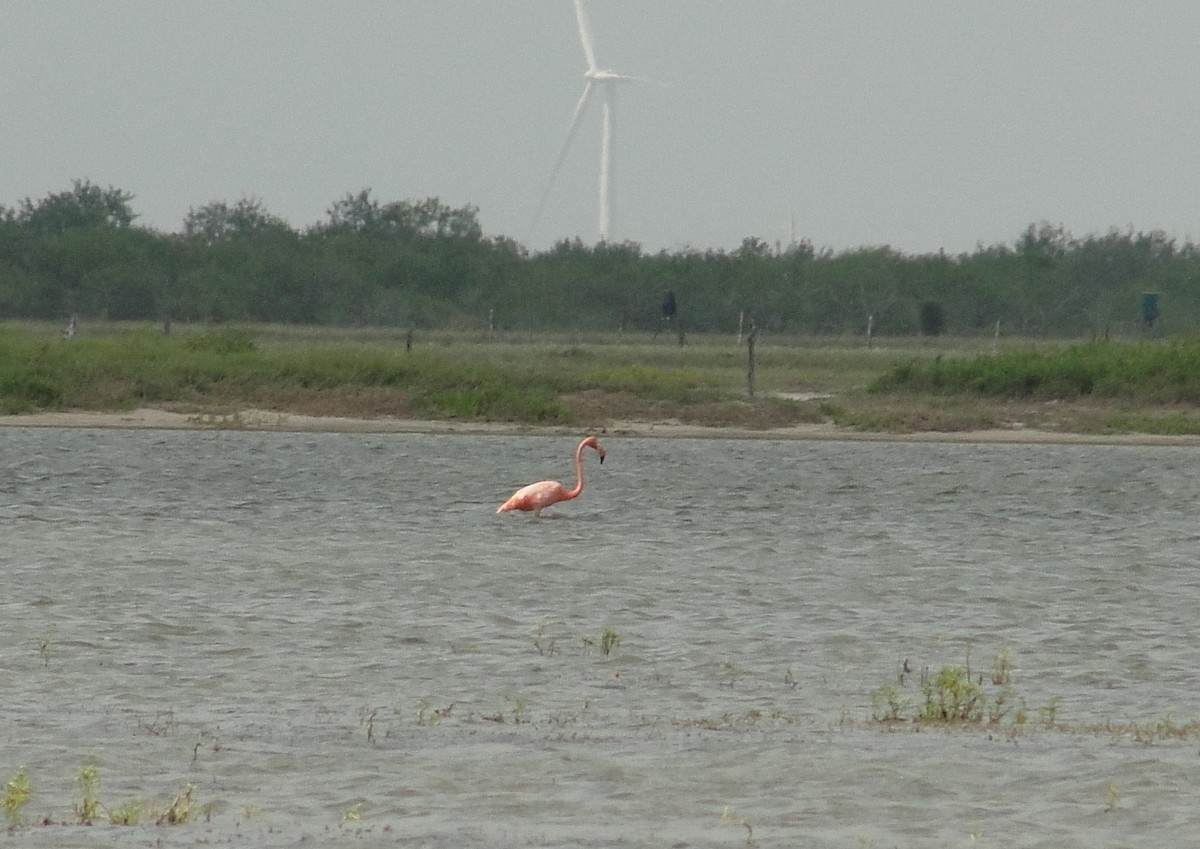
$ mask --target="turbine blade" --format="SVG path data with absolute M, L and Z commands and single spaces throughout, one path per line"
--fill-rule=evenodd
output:
M 561 169 L 568 151 L 577 132 L 582 114 L 594 87 L 594 83 L 588 79 L 574 112 L 563 144 L 553 167 L 549 180 L 537 207 L 530 229 L 530 241 L 543 212 L 550 193 Z
M 594 72 L 598 70 L 592 41 L 582 4 L 582 0 L 573 0 L 578 24 L 580 39 L 585 56 L 589 72 Z
M 604 72 L 606 80 L 617 82 L 629 82 L 650 83 L 664 88 L 668 87 L 667 83 L 655 79 L 640 76 L 619 74 L 611 72 Z

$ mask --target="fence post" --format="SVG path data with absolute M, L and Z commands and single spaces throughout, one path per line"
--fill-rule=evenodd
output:
M 748 365 L 747 376 L 749 397 L 753 400 L 754 394 L 755 362 L 755 344 L 758 333 L 758 326 L 752 321 L 750 325 L 750 331 L 747 337 L 748 357 Z

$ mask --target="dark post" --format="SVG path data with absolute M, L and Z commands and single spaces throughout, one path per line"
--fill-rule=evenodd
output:
M 747 337 L 748 357 L 748 367 L 747 376 L 749 397 L 753 400 L 754 394 L 755 354 L 755 345 L 758 329 L 756 323 L 752 321 L 750 326 L 751 328 Z
M 678 310 L 677 301 L 673 291 L 669 290 L 664 294 L 661 304 L 661 317 L 653 338 L 657 338 L 658 333 L 663 329 L 664 325 L 671 325 L 675 327 L 680 345 L 684 345 L 684 332 L 681 323 L 678 318 Z
M 1158 299 L 1159 297 L 1158 293 L 1152 292 L 1143 292 L 1141 301 L 1143 325 L 1143 329 L 1148 332 L 1153 328 L 1160 316 Z

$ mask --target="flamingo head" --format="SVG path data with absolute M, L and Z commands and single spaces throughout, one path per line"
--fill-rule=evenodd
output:
M 603 464 L 606 454 L 605 450 L 600 445 L 596 437 L 594 436 L 589 436 L 583 441 L 583 445 L 593 449 L 597 452 L 601 464 Z

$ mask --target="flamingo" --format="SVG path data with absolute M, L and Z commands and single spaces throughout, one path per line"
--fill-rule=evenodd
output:
M 575 451 L 574 457 L 578 483 L 569 491 L 559 481 L 545 480 L 530 484 L 518 490 L 497 509 L 497 514 L 515 510 L 532 511 L 538 519 L 542 510 L 558 502 L 574 499 L 580 495 L 583 489 L 583 471 L 582 456 L 585 446 L 596 450 L 602 465 L 606 454 L 595 436 L 588 436 L 581 441 Z

